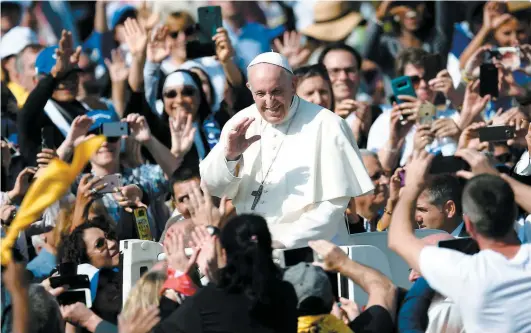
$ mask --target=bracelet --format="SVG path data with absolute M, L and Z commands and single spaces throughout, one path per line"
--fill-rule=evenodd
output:
M 383 210 L 385 214 L 392 215 L 392 211 L 391 210 L 387 210 L 387 209 L 385 206 Z

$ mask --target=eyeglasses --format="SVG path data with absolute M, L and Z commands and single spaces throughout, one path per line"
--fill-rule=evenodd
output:
M 416 75 L 412 75 L 414 76 L 409 76 L 410 79 L 413 85 L 419 85 L 421 81 L 422 80 L 423 80 L 427 83 L 426 79 L 423 77 Z
M 190 97 L 195 95 L 195 89 L 190 87 L 184 87 L 181 92 L 182 96 Z M 173 98 L 177 97 L 178 93 L 177 90 L 174 89 L 163 92 L 163 96 L 166 98 Z
M 341 72 L 345 72 L 346 75 L 356 75 L 358 72 L 358 68 L 354 66 L 350 66 L 352 67 L 336 68 L 327 68 L 328 74 L 332 77 L 337 77 Z
M 504 154 L 496 155 L 495 156 L 495 157 L 499 162 L 504 163 L 510 162 L 512 159 L 512 154 L 510 153 L 502 153 Z
M 190 26 L 183 30 L 181 30 L 168 32 L 168 37 L 169 35 L 172 39 L 176 39 L 178 36 L 180 32 L 182 32 L 188 37 L 195 34 L 197 31 L 197 30 L 194 26 Z

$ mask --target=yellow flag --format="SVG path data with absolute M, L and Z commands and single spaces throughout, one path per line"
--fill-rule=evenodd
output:
M 72 164 L 68 164 L 61 160 L 57 159 L 52 160 L 41 175 L 35 179 L 33 183 L 29 188 L 24 198 L 15 218 L 12 222 L 1 244 L 1 253 L 2 265 L 7 265 L 11 260 L 11 249 L 15 242 L 19 233 L 25 229 L 39 218 L 45 209 L 65 195 L 76 178 L 83 169 L 91 157 L 99 148 L 105 140 L 105 136 L 98 136 L 88 140 L 81 144 L 75 149 Z

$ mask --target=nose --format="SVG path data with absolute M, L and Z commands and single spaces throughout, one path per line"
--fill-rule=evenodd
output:
M 314 92 L 314 95 L 313 93 L 312 99 L 313 99 L 315 104 L 319 105 L 323 104 L 323 99 L 320 93 L 318 92 Z
M 379 180 L 379 183 L 382 185 L 388 185 L 389 183 L 389 177 L 386 176 L 388 175 L 383 174 L 382 175 Z
M 346 81 L 348 78 L 348 76 L 346 70 L 341 70 L 339 71 L 337 76 L 338 80 Z
M 266 107 L 268 107 L 268 108 L 273 106 L 274 102 L 274 98 L 272 94 L 266 94 L 265 97 Z
M 510 41 L 510 45 L 514 47 L 514 46 L 518 46 L 519 44 L 519 42 L 518 37 L 516 32 L 512 33 L 511 32 Z

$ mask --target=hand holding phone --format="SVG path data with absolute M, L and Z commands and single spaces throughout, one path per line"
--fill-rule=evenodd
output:
M 480 85 L 480 96 L 483 97 L 489 94 L 493 98 L 497 98 L 499 95 L 499 91 L 498 84 L 499 86 L 498 73 L 498 69 L 494 64 L 490 63 L 485 63 L 480 66 L 480 77 L 479 81 Z
M 408 76 L 402 76 L 392 80 L 391 82 L 393 93 L 393 95 L 398 97 L 399 98 L 399 95 L 404 95 L 413 97 L 417 97 L 411 78 Z M 398 98 L 398 104 L 400 104 L 404 102 Z
M 495 142 L 506 141 L 515 138 L 515 128 L 511 126 L 489 126 L 487 127 L 479 128 L 478 131 L 480 142 Z

